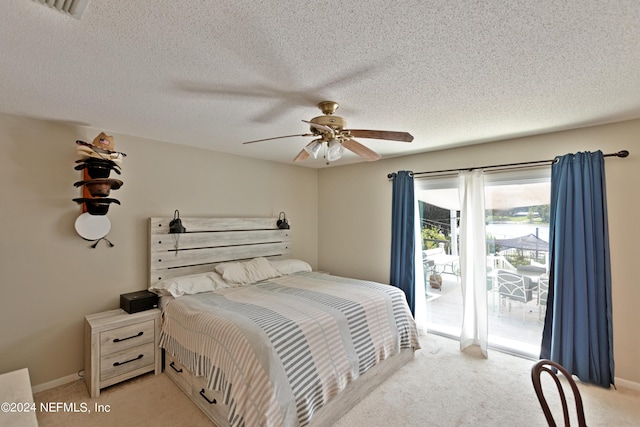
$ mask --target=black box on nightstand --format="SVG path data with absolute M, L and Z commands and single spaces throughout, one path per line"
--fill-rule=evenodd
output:
M 120 307 L 128 313 L 131 314 L 159 307 L 158 306 L 158 294 L 145 290 L 143 291 L 133 292 L 120 295 Z

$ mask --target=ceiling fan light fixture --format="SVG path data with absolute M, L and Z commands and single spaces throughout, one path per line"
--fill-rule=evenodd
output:
M 337 139 L 333 138 L 327 144 L 327 160 L 331 162 L 339 160 L 342 156 L 344 151 L 344 147 Z
M 304 148 L 304 150 L 310 154 L 314 159 L 316 159 L 322 147 L 321 139 L 316 139 L 307 144 Z

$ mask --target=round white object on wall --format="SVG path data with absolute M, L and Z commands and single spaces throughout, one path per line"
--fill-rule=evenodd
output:
M 103 215 L 92 215 L 87 212 L 80 215 L 75 222 L 75 228 L 77 232 L 83 239 L 92 241 L 104 238 L 109 233 L 111 225 L 107 216 Z

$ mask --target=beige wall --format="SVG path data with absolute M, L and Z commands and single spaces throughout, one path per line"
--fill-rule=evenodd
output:
M 614 342 L 616 377 L 640 384 L 640 371 L 636 362 L 640 359 L 640 340 L 638 340 L 637 327 L 640 323 L 638 272 L 636 264 L 640 258 L 640 228 L 635 221 L 636 213 L 640 211 L 640 156 L 635 147 L 640 137 L 640 120 L 556 133 L 384 160 L 368 164 L 349 165 L 324 169 L 319 172 L 319 229 L 318 256 L 319 268 L 335 274 L 362 278 L 388 283 L 389 275 L 391 204 L 391 185 L 386 174 L 400 170 L 426 171 L 548 159 L 571 152 L 601 150 L 606 153 L 627 149 L 631 154 L 627 159 L 611 158 L 606 159 L 606 173 L 612 269 Z
M 0 245 L 0 280 L 2 291 L 0 302 L 0 373 L 28 366 L 33 384 L 37 385 L 69 376 L 83 369 L 83 318 L 87 314 L 119 307 L 119 294 L 144 289 L 147 282 L 147 219 L 152 216 L 172 216 L 175 209 L 179 209 L 182 216 L 276 216 L 284 210 L 292 223 L 294 256 L 304 259 L 317 267 L 317 170 L 223 154 L 156 141 L 115 134 L 116 149 L 128 153 L 122 167 L 123 188 L 111 193 L 122 205 L 111 205 L 108 216 L 113 226 L 108 237 L 116 246 L 110 249 L 102 242 L 95 250 L 74 231 L 74 221 L 82 211 L 71 199 L 81 194 L 72 184 L 81 179 L 81 173 L 74 170 L 76 155 L 76 139 L 90 141 L 102 130 L 84 129 L 0 114 L 0 145 L 4 152 L 0 159 L 1 220 Z
M 145 288 L 147 279 L 147 217 L 173 214 L 179 208 L 182 216 L 269 216 L 285 210 L 294 230 L 293 254 L 330 273 L 388 282 L 389 268 L 391 186 L 386 174 L 403 169 L 421 171 L 545 159 L 571 152 L 602 149 L 606 153 L 628 148 L 632 155 L 626 159 L 607 159 L 607 180 L 612 257 L 616 377 L 640 383 L 636 360 L 640 360 L 640 345 L 634 327 L 640 323 L 640 291 L 633 263 L 637 262 L 640 227 L 633 223 L 634 213 L 640 210 L 637 187 L 640 183 L 640 165 L 633 146 L 640 134 L 640 121 L 629 122 L 354 165 L 315 170 L 239 157 L 116 134 L 116 148 L 128 154 L 123 164 L 123 187 L 112 194 L 123 204 L 111 207 L 108 216 L 113 224 L 109 238 L 117 246 L 92 248 L 74 232 L 73 225 L 81 209 L 70 200 L 80 194 L 72 184 L 82 178 L 75 169 L 75 139 L 91 140 L 100 130 L 89 130 L 0 114 L 0 143 L 4 151 L 0 159 L 1 220 L 0 255 L 0 373 L 28 366 L 34 386 L 61 378 L 83 369 L 83 317 L 87 314 L 118 307 L 119 294 Z

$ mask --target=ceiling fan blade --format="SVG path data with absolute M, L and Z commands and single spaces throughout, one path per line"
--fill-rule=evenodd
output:
M 368 161 L 375 161 L 381 158 L 381 155 L 377 153 L 356 141 L 352 139 L 347 139 L 342 142 L 343 147 L 344 147 L 361 157 Z
M 280 88 L 257 84 L 253 85 L 244 85 L 240 86 L 226 85 L 210 84 L 194 82 L 181 82 L 176 84 L 176 89 L 186 92 L 193 93 L 199 95 L 216 95 L 253 98 L 281 98 L 285 92 Z
M 303 148 L 293 160 L 294 161 L 302 161 L 308 159 L 310 156 L 310 154 L 304 149 Z
M 335 135 L 334 131 L 335 130 L 330 127 L 325 125 L 314 123 L 310 121 L 305 120 L 301 120 L 306 123 L 307 123 L 312 127 L 324 132 L 330 133 L 332 137 Z
M 406 132 L 387 131 L 371 130 L 359 130 L 349 129 L 348 131 L 352 136 L 362 138 L 380 139 L 387 140 L 399 141 L 404 142 L 412 142 L 414 138 L 412 135 Z
M 242 144 L 247 144 L 259 142 L 272 140 L 279 139 L 294 137 L 297 137 L 316 136 L 312 134 L 296 134 L 294 135 L 290 135 L 275 137 L 262 139 L 250 141 L 243 142 Z

